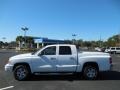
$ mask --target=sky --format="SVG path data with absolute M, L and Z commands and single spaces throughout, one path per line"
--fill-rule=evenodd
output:
M 27 31 L 27 35 L 30 36 L 43 37 L 47 37 L 51 39 L 58 39 L 62 40 L 67 39 L 72 39 L 72 33 L 78 35 L 74 38 L 78 39 L 89 40 L 100 40 L 100 36 L 102 40 L 106 40 L 113 35 L 120 33 L 120 0 L 0 0 L 0 41 L 3 41 L 3 37 L 6 37 L 6 41 L 10 42 L 15 40 L 16 36 L 23 35 L 24 35 L 24 32 L 20 29 L 23 27 L 27 27 L 30 29 Z

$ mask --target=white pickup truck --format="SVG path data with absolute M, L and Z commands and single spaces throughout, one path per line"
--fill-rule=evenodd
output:
M 8 63 L 5 66 L 5 71 L 9 71 L 14 73 L 14 75 L 15 79 L 20 80 L 24 80 L 30 76 L 32 74 L 44 74 L 42 73 L 49 74 L 60 74 L 65 73 L 63 74 L 72 73 L 77 73 L 82 72 L 82 74 L 85 78 L 86 79 L 92 80 L 97 78 L 99 73 L 99 72 L 104 71 L 108 71 L 112 68 L 111 67 L 112 62 L 111 57 L 108 53 L 96 52 L 78 52 L 75 45 L 63 44 L 58 44 L 54 45 L 49 45 L 45 47 L 34 53 L 23 54 L 14 56 L 10 58 L 9 59 Z

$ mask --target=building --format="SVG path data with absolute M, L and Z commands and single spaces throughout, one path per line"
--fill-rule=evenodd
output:
M 66 42 L 63 40 L 50 39 L 43 37 L 33 37 L 35 41 L 37 44 L 37 48 L 40 48 L 40 43 L 42 46 L 42 47 L 47 45 L 54 44 L 64 44 Z

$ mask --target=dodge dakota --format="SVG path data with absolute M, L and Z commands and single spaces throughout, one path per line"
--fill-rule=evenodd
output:
M 45 73 L 48 74 L 52 73 L 53 74 L 74 73 L 82 73 L 82 74 L 85 79 L 92 80 L 97 78 L 99 74 L 99 72 L 105 71 L 109 71 L 111 67 L 112 61 L 111 57 L 108 53 L 98 52 L 82 52 L 81 50 L 79 53 L 75 45 L 65 44 L 57 44 L 55 45 L 50 45 L 46 46 L 34 53 L 30 53 L 17 55 L 9 58 L 8 62 L 5 66 L 5 71 L 7 71 L 12 72 L 16 80 L 20 80 L 19 81 L 27 79 L 32 74 L 37 74 L 37 73 L 41 74 Z

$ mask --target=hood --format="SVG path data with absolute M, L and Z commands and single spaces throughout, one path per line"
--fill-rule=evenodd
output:
M 32 54 L 31 53 L 27 53 L 25 54 L 21 54 L 10 57 L 11 61 L 13 59 L 18 59 L 23 58 L 27 57 L 25 58 L 32 56 Z
M 109 54 L 108 53 L 98 52 L 82 52 L 78 54 L 81 56 L 109 56 Z

